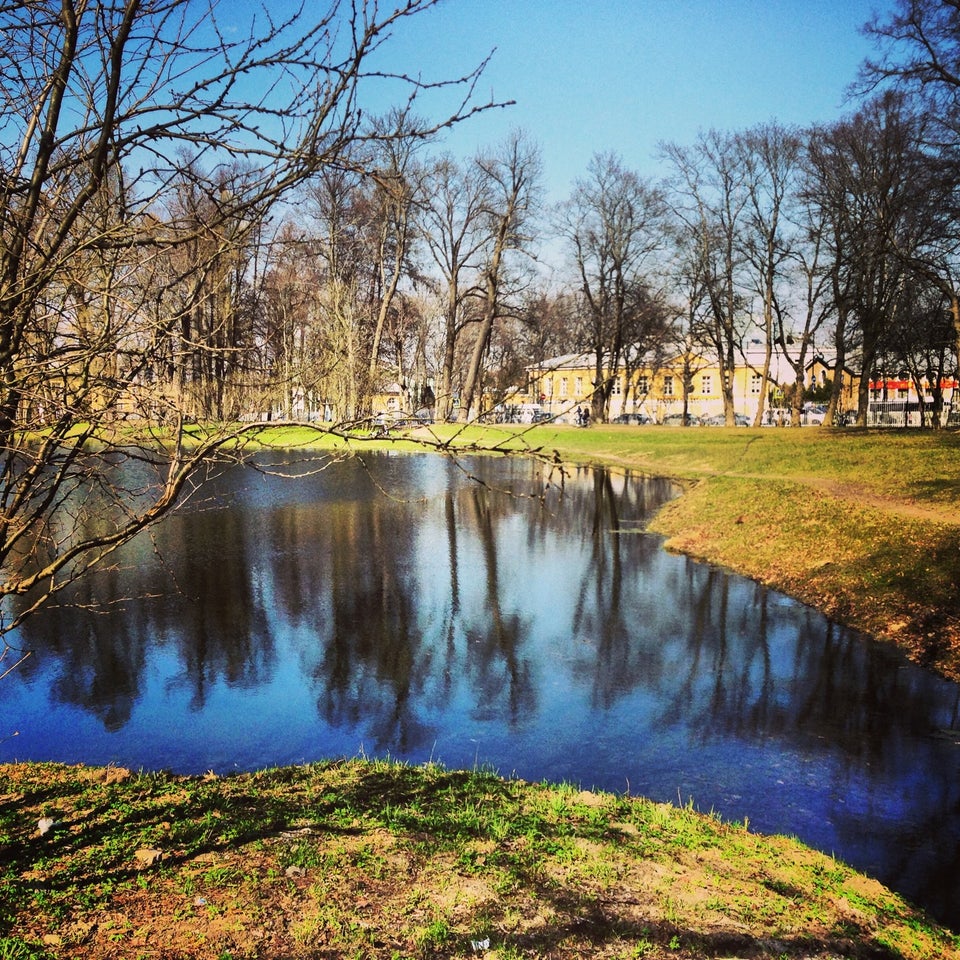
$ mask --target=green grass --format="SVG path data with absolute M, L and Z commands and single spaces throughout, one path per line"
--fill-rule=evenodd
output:
M 959 507 L 958 468 L 960 436 L 957 432 L 828 430 L 820 428 L 795 429 L 614 427 L 602 426 L 585 430 L 539 427 L 524 434 L 533 446 L 546 445 L 572 457 L 651 466 L 670 475 L 691 479 L 720 474 L 806 480 L 814 477 L 860 484 L 877 493 Z
M 498 957 L 581 956 L 691 959 L 719 956 L 783 957 L 830 956 L 923 960 L 960 957 L 956 938 L 890 892 L 839 862 L 783 837 L 763 837 L 686 806 L 659 805 L 639 798 L 503 779 L 491 774 L 356 759 L 221 778 L 189 778 L 45 764 L 0 766 L 0 816 L 12 839 L 3 851 L 0 957 L 45 957 L 48 943 L 58 957 L 157 956 L 165 957 L 380 956 L 462 957 L 473 954 L 471 943 L 489 939 Z M 59 810 L 62 826 L 42 843 L 34 831 L 39 812 L 52 806 Z M 165 856 L 149 869 L 136 869 L 132 854 L 144 839 L 156 843 Z

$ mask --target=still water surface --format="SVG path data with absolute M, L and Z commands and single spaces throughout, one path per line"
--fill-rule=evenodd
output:
M 63 607 L 33 619 L 18 641 L 37 653 L 3 684 L 0 720 L 0 760 L 35 759 L 220 773 L 362 753 L 457 767 L 488 766 L 505 775 L 558 781 L 694 804 L 763 831 L 789 833 L 876 876 L 960 929 L 960 688 L 907 663 L 891 649 L 834 626 L 810 609 L 729 573 L 670 554 L 642 528 L 653 511 L 676 492 L 667 482 L 586 469 L 569 474 L 562 492 L 542 467 L 525 461 L 481 459 L 458 463 L 433 455 L 371 455 L 292 482 L 237 468 L 218 480 L 205 499 L 129 546 L 118 567 L 88 580 L 79 602 L 127 598 L 107 615 Z

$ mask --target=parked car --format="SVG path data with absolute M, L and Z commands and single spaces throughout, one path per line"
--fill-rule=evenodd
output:
M 726 416 L 723 414 L 717 414 L 702 420 L 702 424 L 706 426 L 717 426 L 721 427 L 726 426 Z M 736 413 L 734 416 L 734 425 L 740 427 L 744 427 L 752 425 L 751 419 L 744 414 Z
M 663 425 L 672 426 L 698 426 L 702 425 L 702 421 L 698 416 L 691 414 L 687 414 L 686 419 L 686 425 L 684 422 L 684 414 L 671 414 L 664 418 Z
M 633 412 L 634 413 L 623 413 L 614 418 L 613 423 L 624 425 L 643 425 L 653 422 L 651 418 L 645 414 Z

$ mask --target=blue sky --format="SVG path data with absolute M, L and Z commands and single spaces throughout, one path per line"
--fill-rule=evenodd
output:
M 843 98 L 860 62 L 873 49 L 858 29 L 874 12 L 887 13 L 893 0 L 444 0 L 438 8 L 414 19 L 390 41 L 393 62 L 431 79 L 460 75 L 497 48 L 480 85 L 480 95 L 517 101 L 516 106 L 468 121 L 446 140 L 445 147 L 461 158 L 499 142 L 514 126 L 526 130 L 542 148 L 548 200 L 562 200 L 597 151 L 613 151 L 642 175 L 655 177 L 666 170 L 656 156 L 659 142 L 692 143 L 701 129 L 739 130 L 772 120 L 801 125 L 834 119 L 851 109 Z

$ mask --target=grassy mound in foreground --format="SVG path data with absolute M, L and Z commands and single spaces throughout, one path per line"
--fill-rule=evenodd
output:
M 136 958 L 529 957 L 693 958 L 747 957 L 960 958 L 959 941 L 876 882 L 788 838 L 759 836 L 701 813 L 645 800 L 507 780 L 488 774 L 355 760 L 273 770 L 224 778 L 131 773 L 123 769 L 27 764 L 0 765 L 0 958 Z

